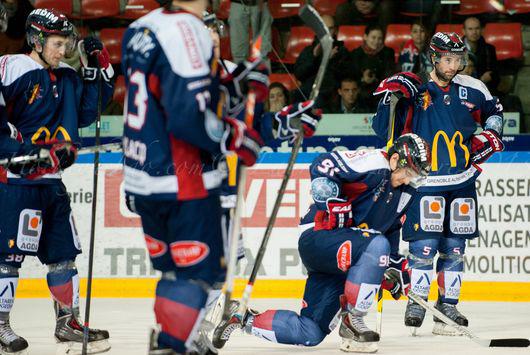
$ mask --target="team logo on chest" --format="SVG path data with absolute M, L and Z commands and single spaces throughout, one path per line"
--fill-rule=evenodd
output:
M 42 97 L 40 94 L 40 86 L 38 83 L 34 85 L 33 88 L 28 91 L 28 105 L 31 105 L 36 99 L 40 99 Z
M 451 99 L 450 95 L 446 94 L 445 94 L 443 98 L 443 101 L 445 105 L 450 105 L 451 101 Z
M 428 107 L 432 105 L 432 99 L 429 92 L 428 91 L 424 91 L 419 97 L 418 95 L 418 104 L 425 112 L 428 108 Z

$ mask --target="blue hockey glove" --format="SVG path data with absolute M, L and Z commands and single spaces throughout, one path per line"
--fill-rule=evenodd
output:
M 264 144 L 258 132 L 251 128 L 247 127 L 245 123 L 234 118 L 227 117 L 222 119 L 226 124 L 226 130 L 223 136 L 221 148 L 222 152 L 233 151 L 237 154 L 243 164 L 247 166 L 251 166 L 255 164 L 261 148 Z
M 398 92 L 402 94 L 404 98 L 409 99 L 414 98 L 417 93 L 419 88 L 422 84 L 422 80 L 415 74 L 411 72 L 401 72 L 394 75 L 383 80 L 379 85 L 375 91 L 374 95 L 384 94 L 385 95 L 384 99 L 386 100 L 389 95 L 394 92 Z
M 384 274 L 384 279 L 382 283 L 381 287 L 389 291 L 394 299 L 398 300 L 403 294 L 407 296 L 411 286 L 411 270 L 405 257 L 404 257 L 400 255 L 396 258 L 390 257 L 389 265 Z
M 244 109 L 245 98 L 251 88 L 256 95 L 256 103 L 263 103 L 266 99 L 268 95 L 268 90 L 269 78 L 268 80 L 269 71 L 267 67 L 261 60 L 245 61 L 241 63 L 230 73 L 222 78 L 220 87 L 224 92 L 226 96 L 226 108 L 228 116 L 235 116 Z
M 97 78 L 97 69 L 99 66 L 103 79 L 108 82 L 109 82 L 114 75 L 114 71 L 110 61 L 110 57 L 107 50 L 99 39 L 94 37 L 87 37 L 78 43 L 78 50 L 82 67 L 82 75 L 84 80 L 93 81 Z
M 322 110 L 313 108 L 314 104 L 314 100 L 309 100 L 302 102 L 293 104 L 285 107 L 280 111 L 275 114 L 275 119 L 278 123 L 277 138 L 284 140 L 291 140 L 295 138 L 299 131 L 298 127 L 295 127 L 294 119 L 300 116 L 301 125 L 304 132 L 304 137 L 307 138 L 313 136 L 318 124 L 322 117 Z
M 479 134 L 472 136 L 471 140 L 472 152 L 472 162 L 476 164 L 480 164 L 485 162 L 493 154 L 504 150 L 504 145 L 501 139 L 497 133 L 493 130 L 485 130 Z

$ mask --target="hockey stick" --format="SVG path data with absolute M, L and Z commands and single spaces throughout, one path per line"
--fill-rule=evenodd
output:
M 89 324 L 91 300 L 91 295 L 93 272 L 94 249 L 95 239 L 95 227 L 97 208 L 98 185 L 99 163 L 99 149 L 94 150 L 94 160 L 93 193 L 91 217 L 90 237 L 88 261 L 87 287 L 83 335 L 82 354 L 87 355 L 88 342 L 89 340 Z M 102 105 L 102 90 L 103 80 L 98 63 L 97 67 L 98 89 L 97 114 L 95 124 L 95 147 L 100 146 L 101 115 Z
M 237 258 L 238 240 L 241 227 L 241 216 L 243 209 L 243 200 L 246 187 L 246 181 L 247 171 L 245 166 L 240 166 L 239 170 L 236 205 L 231 218 L 230 227 L 228 262 L 225 283 L 222 293 L 224 294 L 223 303 L 223 312 L 222 319 L 227 320 L 230 314 L 230 303 L 234 287 L 234 281 L 237 262 Z M 248 94 L 245 109 L 245 124 L 249 127 L 253 127 L 254 114 L 256 99 L 256 93 L 251 89 Z M 261 60 L 261 49 L 262 37 L 258 36 L 253 44 L 250 57 L 254 60 Z
M 376 324 L 376 330 L 375 330 L 380 336 L 381 338 L 382 328 L 383 307 L 383 290 L 381 286 L 380 288 L 377 295 L 377 303 Z
M 388 128 L 387 141 L 386 145 L 387 151 L 392 147 L 394 140 L 395 130 L 395 126 L 396 108 L 397 104 L 402 97 L 403 96 L 401 93 L 397 92 L 393 92 L 391 95 L 390 100 L 389 117 Z
M 0 160 L 0 167 L 6 168 L 7 167 L 11 164 L 18 164 L 22 163 L 33 162 L 41 160 L 44 161 L 49 159 L 45 158 L 41 158 L 36 154 L 32 154 L 34 155 L 25 155 L 17 156 L 10 158 L 5 158 Z
M 101 144 L 99 146 L 96 142 L 96 145 L 92 146 L 85 147 L 78 150 L 78 154 L 93 153 L 98 152 L 119 152 L 123 151 L 123 147 L 121 142 L 117 143 L 113 143 Z
M 281 202 L 295 163 L 303 138 L 303 131 L 299 128 L 299 132 L 295 139 L 290 158 L 288 162 L 278 194 L 259 249 L 253 267 L 252 271 L 244 291 L 239 307 L 238 314 L 244 322 L 243 315 L 245 314 L 256 277 L 264 255 L 278 212 Z M 311 5 L 306 5 L 299 10 L 299 15 L 303 22 L 314 31 L 322 47 L 322 61 L 319 67 L 311 92 L 309 100 L 313 100 L 317 98 L 331 52 L 333 41 L 326 26 L 317 11 Z
M 483 347 L 530 347 L 530 340 L 523 338 L 490 339 L 484 339 L 480 338 L 473 333 L 466 327 L 459 325 L 440 311 L 417 295 L 409 291 L 408 297 L 425 309 L 430 311 L 436 317 L 441 320 L 446 324 L 454 328 L 473 341 Z

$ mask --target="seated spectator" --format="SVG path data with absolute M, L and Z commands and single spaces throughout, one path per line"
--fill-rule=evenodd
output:
M 472 77 L 477 78 L 476 67 L 476 56 L 469 52 L 468 56 L 468 60 L 466 65 L 462 71 L 461 70 L 461 74 L 472 76 Z
M 486 43 L 482 35 L 483 28 L 479 19 L 475 17 L 469 17 L 464 22 L 464 37 L 463 39 L 470 53 L 474 55 L 476 59 L 476 68 L 477 78 L 484 82 L 490 91 L 495 95 L 497 91 L 497 86 L 499 83 L 499 77 L 497 65 L 496 52 L 495 48 L 493 45 Z
M 377 107 L 378 99 L 372 95 L 378 84 L 385 78 L 396 72 L 394 50 L 388 47 L 384 46 L 384 36 L 383 29 L 378 25 L 368 25 L 365 31 L 363 45 L 351 52 L 351 62 L 353 65 L 355 76 L 361 78 L 361 94 L 371 112 L 375 112 Z
M 357 80 L 349 77 L 345 77 L 340 81 L 340 85 L 337 91 L 338 95 L 329 107 L 324 109 L 324 113 L 342 113 L 346 114 L 351 113 L 365 113 L 370 112 L 368 108 L 360 98 L 360 86 Z
M 323 15 L 322 18 L 334 39 L 333 47 L 328 65 L 321 85 L 319 98 L 317 98 L 316 107 L 324 107 L 329 105 L 329 100 L 332 96 L 337 84 L 337 78 L 353 73 L 353 68 L 350 59 L 350 53 L 345 47 L 343 42 L 336 39 L 337 31 L 333 17 L 328 15 Z M 305 101 L 309 95 L 321 61 L 322 52 L 321 46 L 316 38 L 313 43 L 303 49 L 296 61 L 294 67 L 294 72 L 295 76 L 301 83 L 301 92 L 296 90 L 293 94 L 293 101 Z
M 395 13 L 397 13 L 397 1 L 389 0 L 350 0 L 338 6 L 336 12 L 337 26 L 348 25 L 362 25 L 379 24 L 383 29 L 395 19 Z
M 411 39 L 405 42 L 401 51 L 399 59 L 399 64 L 402 71 L 414 72 L 420 76 L 424 82 L 429 80 L 429 74 L 433 68 L 432 63 L 429 57 L 429 46 L 428 42 L 430 37 L 424 24 L 420 21 L 416 21 L 412 24 L 411 33 Z
M 265 111 L 274 113 L 279 111 L 285 106 L 289 104 L 289 92 L 285 86 L 281 83 L 277 82 L 274 82 L 269 85 L 269 91 L 268 98 L 265 105 Z

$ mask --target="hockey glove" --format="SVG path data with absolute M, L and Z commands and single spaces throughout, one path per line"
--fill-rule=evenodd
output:
M 390 261 L 389 265 L 384 274 L 384 279 L 382 283 L 381 287 L 389 291 L 394 299 L 397 300 L 403 295 L 407 296 L 411 286 L 411 270 L 408 264 L 408 260 L 399 254 L 397 259 L 390 256 Z
M 245 123 L 234 118 L 227 117 L 222 119 L 226 124 L 226 129 L 222 139 L 221 149 L 223 153 L 227 154 L 227 151 L 234 151 L 241 160 L 242 163 L 247 166 L 251 166 L 255 164 L 261 148 L 264 144 L 258 132 L 251 128 L 247 127 Z
M 480 164 L 488 160 L 493 153 L 503 151 L 504 149 L 504 145 L 501 139 L 497 133 L 493 130 L 485 130 L 479 134 L 472 136 L 471 140 L 472 158 L 472 162 L 476 164 Z
M 331 230 L 341 228 L 347 228 L 353 226 L 353 218 L 351 200 L 346 200 L 338 198 L 331 198 L 326 201 L 327 211 L 317 211 L 315 218 L 315 224 L 314 231 L 323 230 Z
M 307 138 L 313 136 L 318 124 L 322 117 L 322 110 L 313 108 L 314 104 L 314 100 L 309 100 L 307 101 L 293 104 L 285 107 L 280 111 L 275 114 L 275 119 L 278 123 L 277 138 L 284 140 L 293 140 L 298 134 L 299 128 L 294 120 L 299 117 L 301 126 L 304 132 L 304 137 Z
M 109 82 L 114 75 L 114 71 L 110 61 L 110 57 L 107 50 L 99 39 L 94 37 L 87 37 L 78 43 L 78 50 L 82 67 L 82 75 L 84 80 L 93 81 L 97 79 L 97 68 L 100 68 L 102 76 L 105 81 Z
M 401 72 L 394 75 L 383 80 L 379 85 L 375 91 L 373 95 L 385 94 L 385 101 L 391 93 L 398 92 L 402 94 L 404 98 L 409 99 L 414 98 L 418 92 L 419 87 L 422 85 L 422 80 L 415 74 L 411 72 Z
M 8 127 L 10 131 L 10 138 L 15 139 L 17 142 L 22 143 L 23 143 L 23 138 L 21 134 L 16 127 L 12 124 L 8 122 L 7 123 Z
M 225 92 L 226 98 L 226 108 L 228 116 L 235 116 L 244 109 L 245 98 L 251 88 L 256 95 L 256 103 L 263 103 L 266 99 L 268 95 L 268 90 L 269 78 L 268 80 L 269 71 L 266 65 L 259 59 L 254 61 L 245 61 L 241 63 L 229 74 L 221 78 L 221 89 Z
M 69 167 L 74 163 L 77 156 L 77 150 L 76 146 L 69 142 L 49 141 L 45 143 L 39 143 L 33 144 L 34 148 L 28 155 L 34 155 L 35 159 L 32 161 L 21 163 L 13 163 L 8 166 L 8 170 L 25 178 L 30 179 L 35 179 L 46 174 L 54 174 Z

